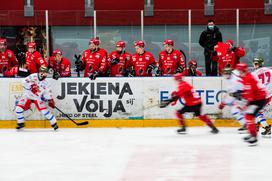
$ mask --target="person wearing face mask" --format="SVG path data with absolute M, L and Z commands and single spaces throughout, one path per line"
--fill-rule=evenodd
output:
M 207 29 L 202 32 L 199 39 L 199 44 L 204 48 L 205 64 L 206 75 L 209 76 L 217 76 L 217 62 L 212 60 L 212 56 L 216 56 L 216 51 L 214 50 L 215 44 L 216 46 L 218 42 L 222 42 L 222 35 L 217 26 L 215 26 L 215 24 L 214 20 L 209 20 L 208 22 Z

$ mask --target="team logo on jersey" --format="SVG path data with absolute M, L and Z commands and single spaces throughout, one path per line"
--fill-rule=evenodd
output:
M 150 60 L 150 57 L 148 56 L 145 57 L 146 60 Z
M 164 59 L 164 56 L 162 54 L 161 59 Z
M 167 57 L 167 60 L 170 60 L 170 57 Z
M 126 59 L 129 60 L 130 60 L 130 56 L 127 56 Z
M 142 61 L 142 58 L 139 58 L 139 61 Z
M 101 57 L 99 56 L 101 55 L 97 54 L 94 56 L 98 59 Z
M 177 59 L 177 55 L 173 55 L 173 59 L 177 60 L 175 59 Z

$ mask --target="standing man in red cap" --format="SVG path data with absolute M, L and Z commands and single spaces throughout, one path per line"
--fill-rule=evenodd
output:
M 108 63 L 110 71 L 110 76 L 113 77 L 121 77 L 125 76 L 125 75 L 127 71 L 129 61 L 131 61 L 131 55 L 127 52 L 125 50 L 126 45 L 124 41 L 119 41 L 117 42 L 116 43 L 116 50 L 110 53 L 109 57 L 108 58 Z
M 70 60 L 62 56 L 62 52 L 58 49 L 57 49 L 53 51 L 53 55 L 49 58 L 49 68 L 52 68 L 54 72 L 53 73 L 53 78 L 57 80 L 60 77 L 70 77 L 71 75 L 71 65 Z
M 150 52 L 145 51 L 144 47 L 145 45 L 144 41 L 140 40 L 134 43 L 135 48 L 136 52 L 132 57 L 132 59 L 129 64 L 129 76 L 152 76 L 152 73 L 156 66 L 156 64 L 155 60 L 153 56 Z
M 185 62 L 180 51 L 174 49 L 173 47 L 174 45 L 174 41 L 169 39 L 167 39 L 163 42 L 164 48 L 164 50 L 159 53 L 158 68 L 157 72 L 156 73 L 157 76 L 161 75 L 163 76 L 172 75 L 176 73 L 181 73 L 185 67 Z
M 183 115 L 185 113 L 190 112 L 194 113 L 194 115 L 204 122 L 212 129 L 210 133 L 216 134 L 219 132 L 218 130 L 211 121 L 207 115 L 202 113 L 202 103 L 201 98 L 195 91 L 192 86 L 185 81 L 184 82 L 183 77 L 182 73 L 179 73 L 174 75 L 174 79 L 178 82 L 178 90 L 173 92 L 172 91 L 171 98 L 168 100 L 162 101 L 160 107 L 163 108 L 167 106 L 168 106 L 171 102 L 174 106 L 179 99 L 183 99 L 184 101 L 184 107 L 176 112 L 176 115 L 179 121 L 181 128 L 176 131 L 180 134 L 182 134 L 186 132 L 186 126 Z
M 107 53 L 104 49 L 100 48 L 100 40 L 97 38 L 91 38 L 89 41 L 89 49 L 85 50 L 82 55 L 82 62 L 77 63 L 76 66 L 77 70 L 81 71 L 84 70 L 84 77 L 88 77 L 92 80 L 95 80 L 97 76 L 105 75 L 107 70 Z

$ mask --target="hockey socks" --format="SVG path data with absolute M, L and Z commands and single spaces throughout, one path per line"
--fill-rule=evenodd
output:
M 252 115 L 246 114 L 245 117 L 246 122 L 247 126 L 247 128 L 251 136 L 255 137 L 257 136 L 257 132 L 256 127 L 254 121 L 254 116 Z

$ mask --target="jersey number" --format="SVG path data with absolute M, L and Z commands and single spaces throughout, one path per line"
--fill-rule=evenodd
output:
M 262 84 L 266 84 L 271 82 L 270 81 L 271 76 L 270 72 L 266 72 L 261 74 L 260 75 L 259 73 L 258 78 L 262 80 Z

